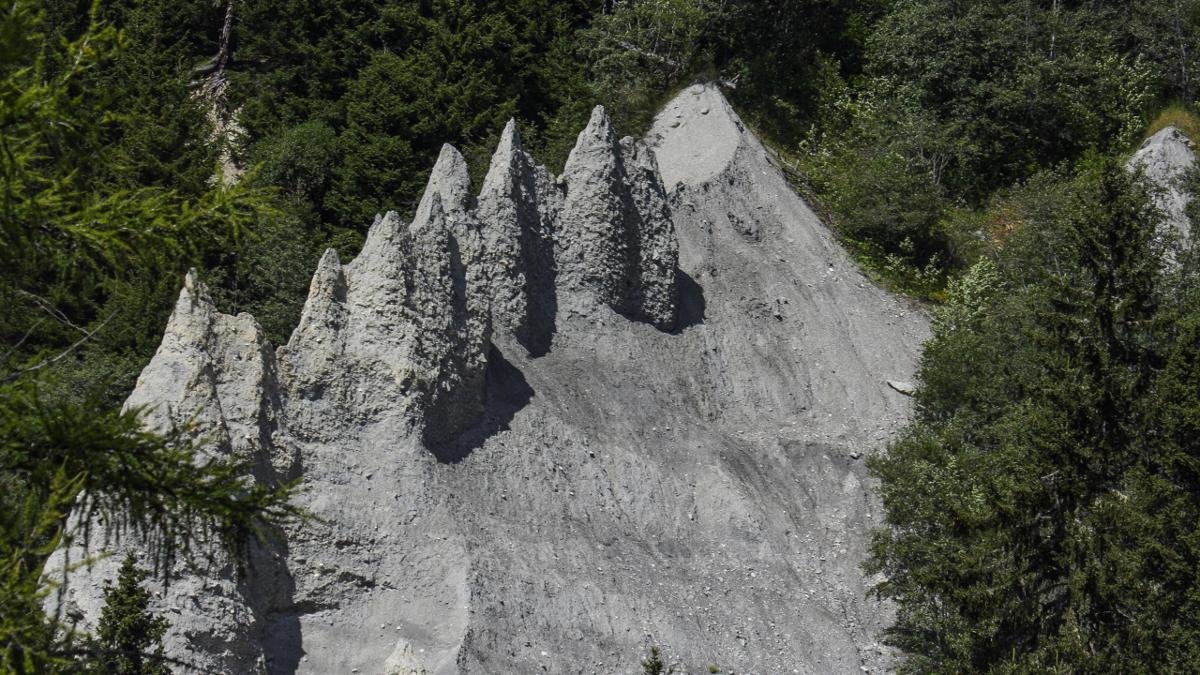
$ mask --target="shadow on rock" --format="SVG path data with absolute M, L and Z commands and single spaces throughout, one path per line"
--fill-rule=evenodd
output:
M 706 309 L 706 301 L 703 288 L 689 275 L 681 270 L 677 270 L 677 283 L 679 290 L 679 317 L 678 322 L 673 332 L 678 333 L 688 328 L 704 324 Z
M 544 356 L 550 352 L 556 330 L 556 318 L 558 310 L 557 294 L 555 287 L 555 272 L 550 264 L 529 273 L 528 287 L 529 299 L 525 321 L 516 331 L 516 338 L 532 358 Z
M 289 551 L 286 537 L 282 531 L 272 528 L 263 532 L 263 539 L 252 541 L 250 554 L 252 583 L 251 607 L 261 632 L 259 636 L 265 660 L 265 672 L 269 675 L 290 675 L 297 672 L 304 654 L 299 612 L 293 607 L 296 583 L 287 563 Z
M 440 462 L 450 464 L 461 462 L 494 435 L 509 428 L 510 423 L 517 413 L 531 401 L 535 393 L 520 370 L 506 360 L 498 348 L 492 346 L 489 352 L 488 364 L 485 374 L 485 409 L 479 422 L 456 438 L 442 443 L 429 444 L 428 449 Z

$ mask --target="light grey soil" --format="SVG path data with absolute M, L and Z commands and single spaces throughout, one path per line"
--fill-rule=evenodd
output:
M 922 313 L 871 285 L 791 188 L 715 87 L 687 89 L 661 113 L 645 143 L 616 142 L 599 110 L 561 180 L 531 166 L 510 128 L 478 204 L 459 190 L 463 174 L 455 153 L 444 153 L 417 226 L 406 231 L 389 216 L 377 222 L 363 256 L 343 268 L 334 256 L 322 261 L 302 324 L 275 361 L 248 317 L 224 317 L 211 309 L 194 279 L 133 401 L 171 403 L 171 419 L 191 409 L 209 410 L 205 423 L 229 430 L 221 452 L 256 458 L 258 480 L 302 476 L 306 490 L 301 502 L 324 521 L 288 533 L 285 542 L 256 551 L 249 576 L 238 580 L 225 570 L 177 569 L 178 582 L 159 600 L 172 625 L 170 653 L 224 672 L 391 673 L 633 673 L 651 644 L 691 674 L 711 665 L 745 674 L 885 672 L 892 660 L 876 639 L 891 610 L 871 599 L 860 565 L 879 510 L 863 462 L 895 433 L 910 412 L 910 400 L 887 383 L 911 381 L 928 324 Z M 99 580 L 112 576 L 107 562 L 74 578 L 66 599 L 90 618 L 97 612 Z M 490 291 L 492 316 L 480 319 L 478 297 Z M 486 275 L 456 272 L 458 263 L 483 265 Z M 224 605 L 206 598 L 218 586 Z

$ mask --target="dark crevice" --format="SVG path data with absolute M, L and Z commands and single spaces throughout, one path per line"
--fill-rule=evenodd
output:
M 522 238 L 522 255 L 525 262 L 527 303 L 526 314 L 521 326 L 515 331 L 517 340 L 527 351 L 530 356 L 536 358 L 549 354 L 557 328 L 556 323 L 558 304 L 556 287 L 557 271 L 554 263 L 552 245 L 550 241 L 531 235 Z
M 557 327 L 556 322 L 558 307 L 557 288 L 557 268 L 554 254 L 553 227 L 544 222 L 538 204 L 539 199 L 545 198 L 539 191 L 536 172 L 529 167 L 521 172 L 523 184 L 521 195 L 537 195 L 537 199 L 532 200 L 521 198 L 515 199 L 518 211 L 518 222 L 522 223 L 520 240 L 520 260 L 525 273 L 526 315 L 515 332 L 517 340 L 526 350 L 531 357 L 537 358 L 549 353 Z

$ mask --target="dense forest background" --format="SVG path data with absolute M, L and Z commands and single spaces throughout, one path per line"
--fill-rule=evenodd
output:
M 1196 137 L 1200 0 L 219 0 L 15 0 L 0 8 L 0 219 L 0 349 L 0 486 L 5 586 L 0 636 L 9 664 L 48 654 L 68 665 L 76 651 L 38 607 L 40 561 L 61 530 L 62 515 L 89 486 L 108 486 L 114 498 L 93 508 L 132 511 L 135 521 L 185 541 L 191 517 L 231 534 L 257 517 L 287 518 L 286 492 L 241 495 L 233 467 L 215 465 L 191 476 L 186 440 L 138 434 L 135 414 L 119 407 L 154 350 L 186 269 L 198 267 L 223 311 L 254 313 L 276 345 L 285 343 L 298 317 L 316 261 L 326 246 L 352 258 L 377 211 L 411 212 L 442 143 L 459 146 L 479 179 L 506 120 L 516 118 L 529 150 L 558 170 L 594 103 L 604 103 L 622 133 L 639 134 L 673 91 L 698 79 L 717 81 L 869 273 L 888 286 L 938 306 L 935 337 L 925 358 L 917 423 L 874 469 L 883 480 L 890 527 L 877 537 L 874 566 L 890 578 L 879 591 L 901 602 L 891 642 L 909 651 L 912 670 L 1120 670 L 1158 657 L 1167 669 L 1200 660 L 1197 521 L 1198 320 L 1192 258 L 1165 269 L 1146 187 L 1121 169 L 1122 159 L 1149 134 L 1172 122 Z

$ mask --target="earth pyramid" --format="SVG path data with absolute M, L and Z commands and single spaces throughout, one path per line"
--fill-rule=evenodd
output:
M 662 110 L 646 139 L 619 139 L 603 109 L 596 109 L 559 177 L 536 165 L 509 124 L 478 196 L 472 192 L 465 162 L 453 147 L 444 147 L 412 222 L 390 212 L 377 218 L 358 257 L 346 262 L 329 250 L 315 272 L 301 322 L 286 345 L 270 346 L 253 317 L 221 314 L 196 276 L 189 274 L 157 353 L 127 403 L 144 407 L 151 428 L 188 423 L 209 453 L 248 461 L 256 482 L 302 481 L 301 505 L 319 519 L 251 544 L 246 562 L 203 548 L 173 566 L 171 585 L 157 587 L 157 609 L 170 621 L 167 654 L 211 671 L 234 673 L 631 673 L 650 644 L 691 673 L 713 665 L 759 674 L 885 671 L 892 657 L 876 640 L 891 611 L 871 598 L 860 564 L 880 511 L 862 460 L 882 447 L 909 415 L 910 399 L 886 383 L 911 380 L 928 326 L 922 313 L 874 286 L 861 274 L 714 86 L 696 84 Z M 102 581 L 113 577 L 121 555 L 74 572 L 58 599 L 87 624 L 100 614 Z M 79 560 L 85 552 L 64 548 L 56 560 Z M 127 537 L 109 549 L 140 548 Z

